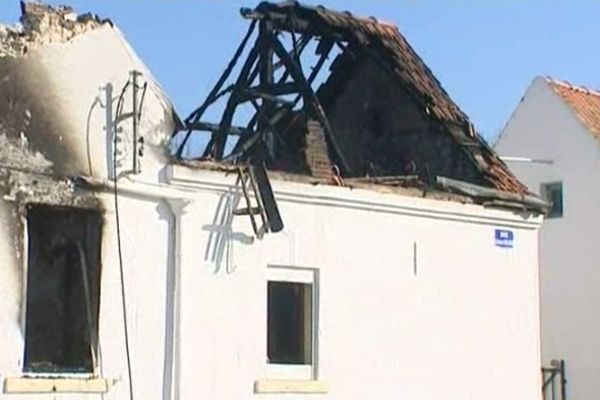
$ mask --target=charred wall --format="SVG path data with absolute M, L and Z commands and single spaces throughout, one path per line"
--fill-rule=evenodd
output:
M 78 15 L 67 6 L 53 7 L 41 4 L 22 2 L 20 25 L 10 26 L 0 24 L 0 214 L 3 224 L 0 234 L 0 248 L 7 258 L 13 257 L 17 280 L 23 239 L 23 228 L 14 222 L 22 220 L 28 203 L 98 210 L 104 210 L 103 201 L 94 192 L 75 189 L 73 177 L 90 176 L 99 179 L 109 179 L 117 173 L 131 173 L 133 154 L 139 155 L 139 175 L 157 182 L 168 156 L 167 140 L 174 129 L 176 117 L 170 102 L 118 30 L 111 22 L 90 14 Z M 133 97 L 134 91 L 139 101 L 137 131 L 139 140 L 134 140 Z M 138 73 L 136 91 L 130 83 L 134 70 Z
M 4 78 L 0 92 L 0 126 L 7 137 L 14 140 L 26 140 L 28 145 L 33 151 L 43 153 L 45 157 L 53 162 L 52 170 L 59 175 L 67 174 L 74 175 L 87 172 L 81 166 L 85 165 L 84 160 L 80 155 L 73 151 L 71 137 L 68 133 L 76 130 L 58 109 L 60 102 L 50 84 L 52 78 L 40 64 L 25 62 L 21 59 L 5 58 L 0 58 L 0 70 Z
M 89 14 L 78 16 L 71 8 L 64 6 L 56 8 L 32 2 L 21 2 L 21 27 L 0 26 L 0 74 L 2 78 L 0 82 L 0 126 L 2 133 L 10 139 L 21 139 L 33 151 L 43 153 L 46 158 L 52 161 L 52 171 L 59 175 L 75 175 L 87 172 L 83 167 L 85 163 L 84 157 L 73 149 L 74 145 L 73 136 L 83 131 L 82 127 L 75 125 L 65 106 L 65 100 L 70 94 L 58 89 L 57 81 L 65 80 L 65 76 L 56 76 L 60 68 L 52 69 L 51 58 L 43 49 L 48 47 L 64 45 L 82 34 L 91 32 L 103 26 L 103 22 L 96 17 Z M 63 56 L 63 61 L 73 63 L 77 61 Z M 81 104 L 83 110 L 88 104 Z
M 324 84 L 340 86 L 332 96 L 330 87 L 328 92 L 321 89 L 320 94 L 328 94 L 323 102 L 335 136 L 350 168 L 350 176 L 373 176 L 418 175 L 424 182 L 433 182 L 437 176 L 445 176 L 479 184 L 481 180 L 479 172 L 475 168 L 464 151 L 447 132 L 444 126 L 426 117 L 426 114 L 418 109 L 407 91 L 396 81 L 392 80 L 380 66 L 369 58 L 362 58 L 356 61 L 344 60 L 347 65 L 335 67 L 330 79 L 334 79 L 337 72 L 344 68 L 349 76 L 343 84 L 337 82 Z
M 54 8 L 34 3 L 22 3 L 21 26 L 0 25 L 0 253 L 3 263 L 0 273 L 0 292 L 13 302 L 2 304 L 0 310 L 10 323 L 0 327 L 0 336 L 6 337 L 7 325 L 22 328 L 21 313 L 24 276 L 24 250 L 27 245 L 26 225 L 27 207 L 41 204 L 79 210 L 83 209 L 103 213 L 103 202 L 97 194 L 76 189 L 72 177 L 82 175 L 107 176 L 101 167 L 105 162 L 110 126 L 107 116 L 110 100 L 100 88 L 111 81 L 126 80 L 131 69 L 137 66 L 125 50 L 119 33 L 109 25 L 90 15 L 78 16 L 70 9 L 65 7 Z M 91 165 L 97 166 L 92 172 Z
M 11 139 L 25 140 L 32 150 L 41 153 L 52 162 L 52 173 L 58 176 L 93 176 L 104 180 L 115 175 L 114 166 L 118 167 L 118 174 L 134 171 L 156 180 L 160 169 L 167 162 L 169 154 L 167 143 L 175 127 L 176 116 L 169 100 L 118 29 L 110 22 L 88 14 L 78 15 L 67 7 L 53 7 L 32 3 L 23 3 L 22 8 L 21 26 L 0 26 L 0 129 Z M 135 124 L 133 116 L 134 96 L 137 100 L 138 118 Z

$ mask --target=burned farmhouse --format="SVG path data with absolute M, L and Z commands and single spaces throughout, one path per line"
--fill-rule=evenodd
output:
M 529 400 L 538 397 L 540 385 L 537 252 L 538 229 L 547 204 L 525 188 L 488 145 L 395 26 L 379 20 L 293 2 L 265 3 L 240 11 L 249 29 L 204 102 L 185 119 L 180 118 L 169 99 L 113 21 L 69 8 L 23 2 L 20 26 L 0 26 L 0 399 L 26 398 L 34 393 L 41 398 L 159 399 L 163 400 L 265 398 L 272 394 L 298 399 L 311 394 L 321 399 L 472 398 Z

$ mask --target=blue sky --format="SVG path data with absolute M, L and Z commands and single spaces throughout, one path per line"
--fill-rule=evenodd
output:
M 492 140 L 501 129 L 532 79 L 539 75 L 548 75 L 593 88 L 600 88 L 600 2 L 579 0 L 479 0 L 322 0 L 318 3 L 360 15 L 373 15 L 396 24 L 436 75 L 453 98 L 467 113 L 488 140 Z M 50 4 L 70 3 L 79 12 L 92 11 L 103 17 L 110 17 L 120 28 L 170 96 L 181 115 L 185 116 L 200 103 L 228 61 L 246 29 L 246 22 L 239 15 L 239 7 L 256 5 L 253 1 L 199 0 L 50 0 Z M 0 0 L 0 21 L 15 22 L 19 15 L 18 0 Z

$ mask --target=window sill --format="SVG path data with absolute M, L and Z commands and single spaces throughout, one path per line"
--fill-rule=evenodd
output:
M 257 394 L 291 393 L 300 394 L 325 394 L 329 392 L 329 386 L 327 382 L 312 380 L 274 380 L 268 379 L 266 380 L 257 380 L 254 384 L 254 392 Z
M 15 377 L 13 378 L 5 378 L 4 383 L 4 393 L 9 394 L 62 393 L 107 393 L 114 382 L 105 379 L 95 378 L 59 378 L 25 377 Z

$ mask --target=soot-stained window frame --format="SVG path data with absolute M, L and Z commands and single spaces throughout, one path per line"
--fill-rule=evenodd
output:
M 102 261 L 101 256 L 102 248 L 103 216 L 100 210 L 95 209 L 38 203 L 25 204 L 22 221 L 23 225 L 24 275 L 22 327 L 23 325 L 23 357 L 22 370 L 25 375 L 61 376 L 66 375 L 95 376 L 97 372 L 98 344 L 98 334 Z M 61 274 L 64 279 L 54 278 L 55 289 L 64 291 L 63 295 L 54 297 L 55 310 L 46 310 L 46 312 L 62 315 L 63 321 L 69 321 L 70 325 L 56 323 L 54 327 L 48 327 L 47 322 L 35 321 L 35 313 L 40 313 L 39 303 L 46 303 L 37 298 L 37 306 L 31 290 L 41 290 L 42 299 L 53 297 L 51 283 L 41 283 L 36 286 L 35 279 L 41 280 L 40 264 L 44 264 L 43 256 L 34 252 L 46 251 L 51 254 L 50 249 L 57 253 L 51 265 L 62 270 Z M 49 347 L 45 350 L 40 350 L 40 346 L 34 343 L 45 323 L 50 337 L 62 334 L 63 346 Z M 47 223 L 51 226 L 40 229 L 40 222 L 43 215 L 55 219 Z M 81 300 L 79 305 L 67 301 L 69 294 Z M 84 284 L 82 264 L 86 270 L 88 281 L 87 290 Z M 54 243 L 39 246 L 47 237 L 51 237 Z M 49 268 L 46 272 L 49 280 L 52 274 Z M 61 235 L 50 234 L 53 229 Z M 82 260 L 84 264 L 80 262 L 75 265 L 75 260 Z M 74 332 L 85 333 L 73 336 Z M 68 231 L 68 226 L 72 226 L 72 231 Z M 61 256 L 65 262 L 59 262 Z M 46 284 L 47 293 L 43 291 Z M 62 354 L 62 358 L 56 354 Z
M 319 295 L 319 287 L 318 270 L 311 268 L 269 265 L 267 269 L 267 280 L 265 290 L 265 329 L 265 346 L 265 354 L 268 377 L 274 379 L 295 379 L 316 380 L 318 371 L 318 353 Z M 302 290 L 309 290 L 310 302 L 310 307 L 303 310 L 305 320 L 303 326 L 303 331 L 298 336 L 306 342 L 302 345 L 303 353 L 301 360 L 292 360 L 270 359 L 270 347 L 269 342 L 271 338 L 269 330 L 270 321 L 269 310 L 269 292 L 270 284 L 281 284 L 306 285 Z M 307 321 L 310 331 L 306 333 Z

